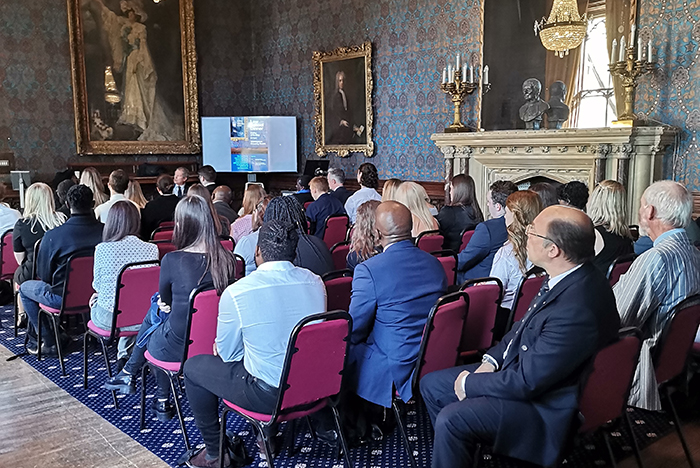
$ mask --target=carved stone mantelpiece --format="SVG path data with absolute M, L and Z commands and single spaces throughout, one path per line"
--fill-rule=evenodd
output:
M 630 221 L 636 224 L 639 200 L 644 190 L 653 182 L 662 178 L 662 159 L 665 148 L 673 144 L 677 129 L 672 127 L 617 127 L 613 128 L 544 130 L 514 130 L 470 133 L 434 134 L 430 137 L 440 149 L 446 160 L 446 200 L 449 199 L 449 183 L 453 176 L 462 173 L 468 173 L 474 178 L 479 204 L 485 208 L 486 200 L 486 189 L 494 180 L 505 179 L 518 183 L 537 176 L 545 177 L 564 183 L 574 180 L 582 181 L 591 188 L 604 179 L 618 180 L 627 187 Z

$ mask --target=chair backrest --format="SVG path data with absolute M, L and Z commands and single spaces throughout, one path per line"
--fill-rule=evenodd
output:
M 430 312 L 424 330 L 419 351 L 416 370 L 413 375 L 413 389 L 417 388 L 418 383 L 422 377 L 431 372 L 446 369 L 456 365 L 459 354 L 460 341 L 465 321 L 467 320 L 470 301 L 470 297 L 464 292 L 460 291 L 439 298 Z
M 346 215 L 335 215 L 333 216 L 329 216 L 325 221 L 325 230 L 323 239 L 329 249 L 338 243 L 345 241 L 349 224 L 349 217 Z
M 162 228 L 160 229 L 165 230 L 171 229 L 169 230 L 174 230 L 175 224 L 175 222 L 173 221 L 162 221 L 161 223 L 160 221 L 158 228 Z
M 244 277 L 246 273 L 245 260 L 242 256 L 238 254 L 234 254 L 235 268 L 235 279 L 238 280 Z
M 587 433 L 621 416 L 625 410 L 641 347 L 641 341 L 636 332 L 631 332 L 626 335 L 622 334 L 619 340 L 609 345 L 598 352 L 593 362 L 592 370 L 582 390 L 579 401 L 579 410 L 585 419 L 578 431 L 582 433 Z
M 231 252 L 233 252 L 235 246 L 234 241 L 230 238 L 228 239 L 222 239 L 220 242 L 223 247 L 227 250 Z
M 348 311 L 350 303 L 352 290 L 352 283 L 353 279 L 351 270 L 345 269 L 328 272 L 322 276 L 326 288 L 327 300 L 327 310 L 339 310 Z
M 37 273 L 37 263 L 36 259 L 38 258 L 38 255 L 42 239 L 40 237 L 35 243 L 33 249 L 34 256 L 32 257 L 35 259 L 32 265 L 32 270 L 31 274 L 32 274 L 31 278 L 34 279 L 39 279 Z
M 445 271 L 448 286 L 452 286 L 456 284 L 458 259 L 457 255 L 454 251 L 450 250 L 440 250 L 431 253 L 439 260 Z
M 473 352 L 491 347 L 494 339 L 494 332 L 501 302 L 503 298 L 503 288 L 501 280 L 492 276 L 468 281 L 460 288 L 469 296 L 469 312 L 462 331 L 459 349 L 462 356 Z
M 425 231 L 418 235 L 415 241 L 415 245 L 420 249 L 424 251 L 429 253 L 441 250 L 444 242 L 444 237 L 440 235 L 438 230 L 433 230 L 431 231 Z
M 126 264 L 118 274 L 112 330 L 141 324 L 150 306 L 150 300 L 154 293 L 158 292 L 160 268 L 159 261 L 146 261 Z
M 676 377 L 684 370 L 690 352 L 700 323 L 700 296 L 692 296 L 676 306 L 672 319 L 666 325 L 660 343 L 655 350 L 655 371 L 657 382 L 661 384 Z
M 354 225 L 352 225 L 347 231 L 346 239 L 344 240 L 348 241 L 348 242 L 352 240 L 352 234 L 354 230 Z
M 615 259 L 608 269 L 606 276 L 609 280 L 611 287 L 615 285 L 619 280 L 620 277 L 628 271 L 632 263 L 636 257 L 636 254 L 628 254 Z
M 71 314 L 84 313 L 89 311 L 89 301 L 94 291 L 92 287 L 94 263 L 94 251 L 86 251 L 84 252 L 79 252 L 70 257 L 68 261 L 63 292 L 61 313 L 66 314 Z
M 157 241 L 168 241 L 168 242 L 172 240 L 174 231 L 172 230 L 158 230 L 158 229 L 153 233 L 152 238 L 152 240 Z
M 474 230 L 464 230 L 461 236 L 461 243 L 459 248 L 459 252 L 461 252 L 466 246 L 469 242 L 474 233 Z
M 0 275 L 3 279 L 12 277 L 15 271 L 19 266 L 14 256 L 13 243 L 13 231 L 9 230 L 3 234 L 0 240 L 0 258 L 1 264 L 0 271 Z
M 345 269 L 347 266 L 347 256 L 350 250 L 350 241 L 342 241 L 344 242 L 339 242 L 332 246 L 330 250 L 334 265 L 334 268 L 337 270 Z
M 192 291 L 190 295 L 190 311 L 188 319 L 184 354 L 181 362 L 183 366 L 187 359 L 197 355 L 204 354 L 209 355 L 213 354 L 213 345 L 215 341 L 220 297 L 211 284 L 204 284 Z
M 172 243 L 171 242 L 161 241 L 163 242 L 159 242 L 155 243 L 158 249 L 159 256 L 159 260 L 162 260 L 165 255 L 170 252 L 177 250 L 176 246 Z
M 280 393 L 275 415 L 281 410 L 287 410 L 312 403 L 338 394 L 341 389 L 349 342 L 349 336 L 352 329 L 352 320 L 349 314 L 343 311 L 334 311 L 306 317 L 297 324 L 291 333 L 280 383 Z
M 306 202 L 305 202 L 303 206 L 305 211 L 306 210 L 307 210 L 309 206 L 314 202 L 312 201 L 308 201 Z
M 521 320 L 527 311 L 530 305 L 539 292 L 545 278 L 543 274 L 542 276 L 535 276 L 527 277 L 521 281 L 515 296 L 511 311 L 511 317 L 506 331 L 510 330 L 515 322 Z

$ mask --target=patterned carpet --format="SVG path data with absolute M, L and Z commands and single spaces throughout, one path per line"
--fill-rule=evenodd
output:
M 39 363 L 35 356 L 23 355 L 23 359 L 68 393 L 172 466 L 174 466 L 185 450 L 177 417 L 165 424 L 148 415 L 145 430 L 139 430 L 139 395 L 118 395 L 120 409 L 114 409 L 111 393 L 101 388 L 107 376 L 99 346 L 92 346 L 88 360 L 88 389 L 82 388 L 82 339 L 78 338 L 71 345 L 66 360 L 67 377 L 62 376 L 57 358 L 48 358 Z M 296 434 L 291 423 L 281 425 L 282 449 L 274 464 L 279 468 L 343 467 L 342 461 L 336 457 L 336 450 L 313 439 L 305 424 L 298 424 Z M 351 450 L 350 455 L 355 467 L 394 468 L 410 466 L 397 430 L 391 436 L 376 444 Z M 406 421 L 409 435 L 419 466 L 429 466 L 432 443 L 432 429 L 424 407 L 412 403 L 407 406 Z M 594 436 L 578 444 L 563 466 L 570 467 L 602 467 L 608 465 L 605 446 L 601 435 Z M 665 415 L 634 410 L 632 415 L 637 439 L 643 447 L 674 429 Z M 10 307 L 0 308 L 0 343 L 15 354 L 23 353 L 24 329 L 15 339 L 12 329 L 12 311 Z M 267 463 L 259 459 L 253 430 L 243 419 L 231 414 L 228 419 L 228 429 L 241 437 L 254 460 L 250 467 L 266 467 Z M 632 455 L 628 433 L 624 430 L 610 434 L 617 461 Z M 186 423 L 191 446 L 201 446 L 202 442 L 185 397 L 181 401 Z M 511 468 L 527 466 L 514 460 L 490 455 L 487 451 L 480 466 Z M 152 398 L 155 384 L 152 376 L 149 380 L 148 406 Z M 291 454 L 292 441 L 297 449 Z

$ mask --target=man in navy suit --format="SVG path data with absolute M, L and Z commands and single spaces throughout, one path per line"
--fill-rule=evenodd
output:
M 470 466 L 476 443 L 492 444 L 494 452 L 544 466 L 552 466 L 558 462 L 561 450 L 572 431 L 577 411 L 579 387 L 586 368 L 597 351 L 615 339 L 620 324 L 611 288 L 607 280 L 589 261 L 594 255 L 594 228 L 589 218 L 580 210 L 562 206 L 551 206 L 542 211 L 528 229 L 528 257 L 535 264 L 545 269 L 549 276 L 540 293 L 533 301 L 527 313 L 499 343 L 487 352 L 481 365 L 462 366 L 429 374 L 421 380 L 421 393 L 428 409 L 435 432 L 432 464 L 433 468 Z
M 345 211 L 343 203 L 329 193 L 329 185 L 326 177 L 319 176 L 312 179 L 309 184 L 311 194 L 314 200 L 306 210 L 306 216 L 311 223 L 311 234 L 322 239 L 325 233 L 325 222 L 328 217 L 336 215 L 344 215 Z
M 504 218 L 506 204 L 506 200 L 510 194 L 518 190 L 517 186 L 512 181 L 496 181 L 490 186 L 487 195 L 487 204 L 491 215 L 491 219 L 478 224 L 468 244 L 458 256 L 458 282 L 462 283 L 467 280 L 476 278 L 489 277 L 495 254 L 507 240 L 507 231 Z
M 349 312 L 353 319 L 349 360 L 350 370 L 348 377 L 349 388 L 364 400 L 387 408 L 391 407 L 395 387 L 403 400 L 407 401 L 412 397 L 411 376 L 415 366 L 424 326 L 430 310 L 437 300 L 446 291 L 447 282 L 444 270 L 436 258 L 414 246 L 411 240 L 412 219 L 410 211 L 403 205 L 394 201 L 380 203 L 376 213 L 376 224 L 384 252 L 361 263 L 355 268 Z

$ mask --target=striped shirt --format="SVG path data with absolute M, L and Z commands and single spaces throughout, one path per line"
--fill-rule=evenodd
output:
M 621 327 L 633 326 L 640 328 L 646 338 L 643 343 L 639 361 L 629 399 L 629 405 L 649 410 L 660 410 L 661 407 L 652 357 L 654 348 L 658 343 L 665 327 L 670 321 L 675 307 L 687 297 L 700 293 L 700 252 L 690 242 L 684 229 L 674 229 L 661 235 L 655 240 L 653 248 L 644 253 L 635 260 L 626 274 L 622 275 L 619 281 L 613 288 L 621 321 Z

